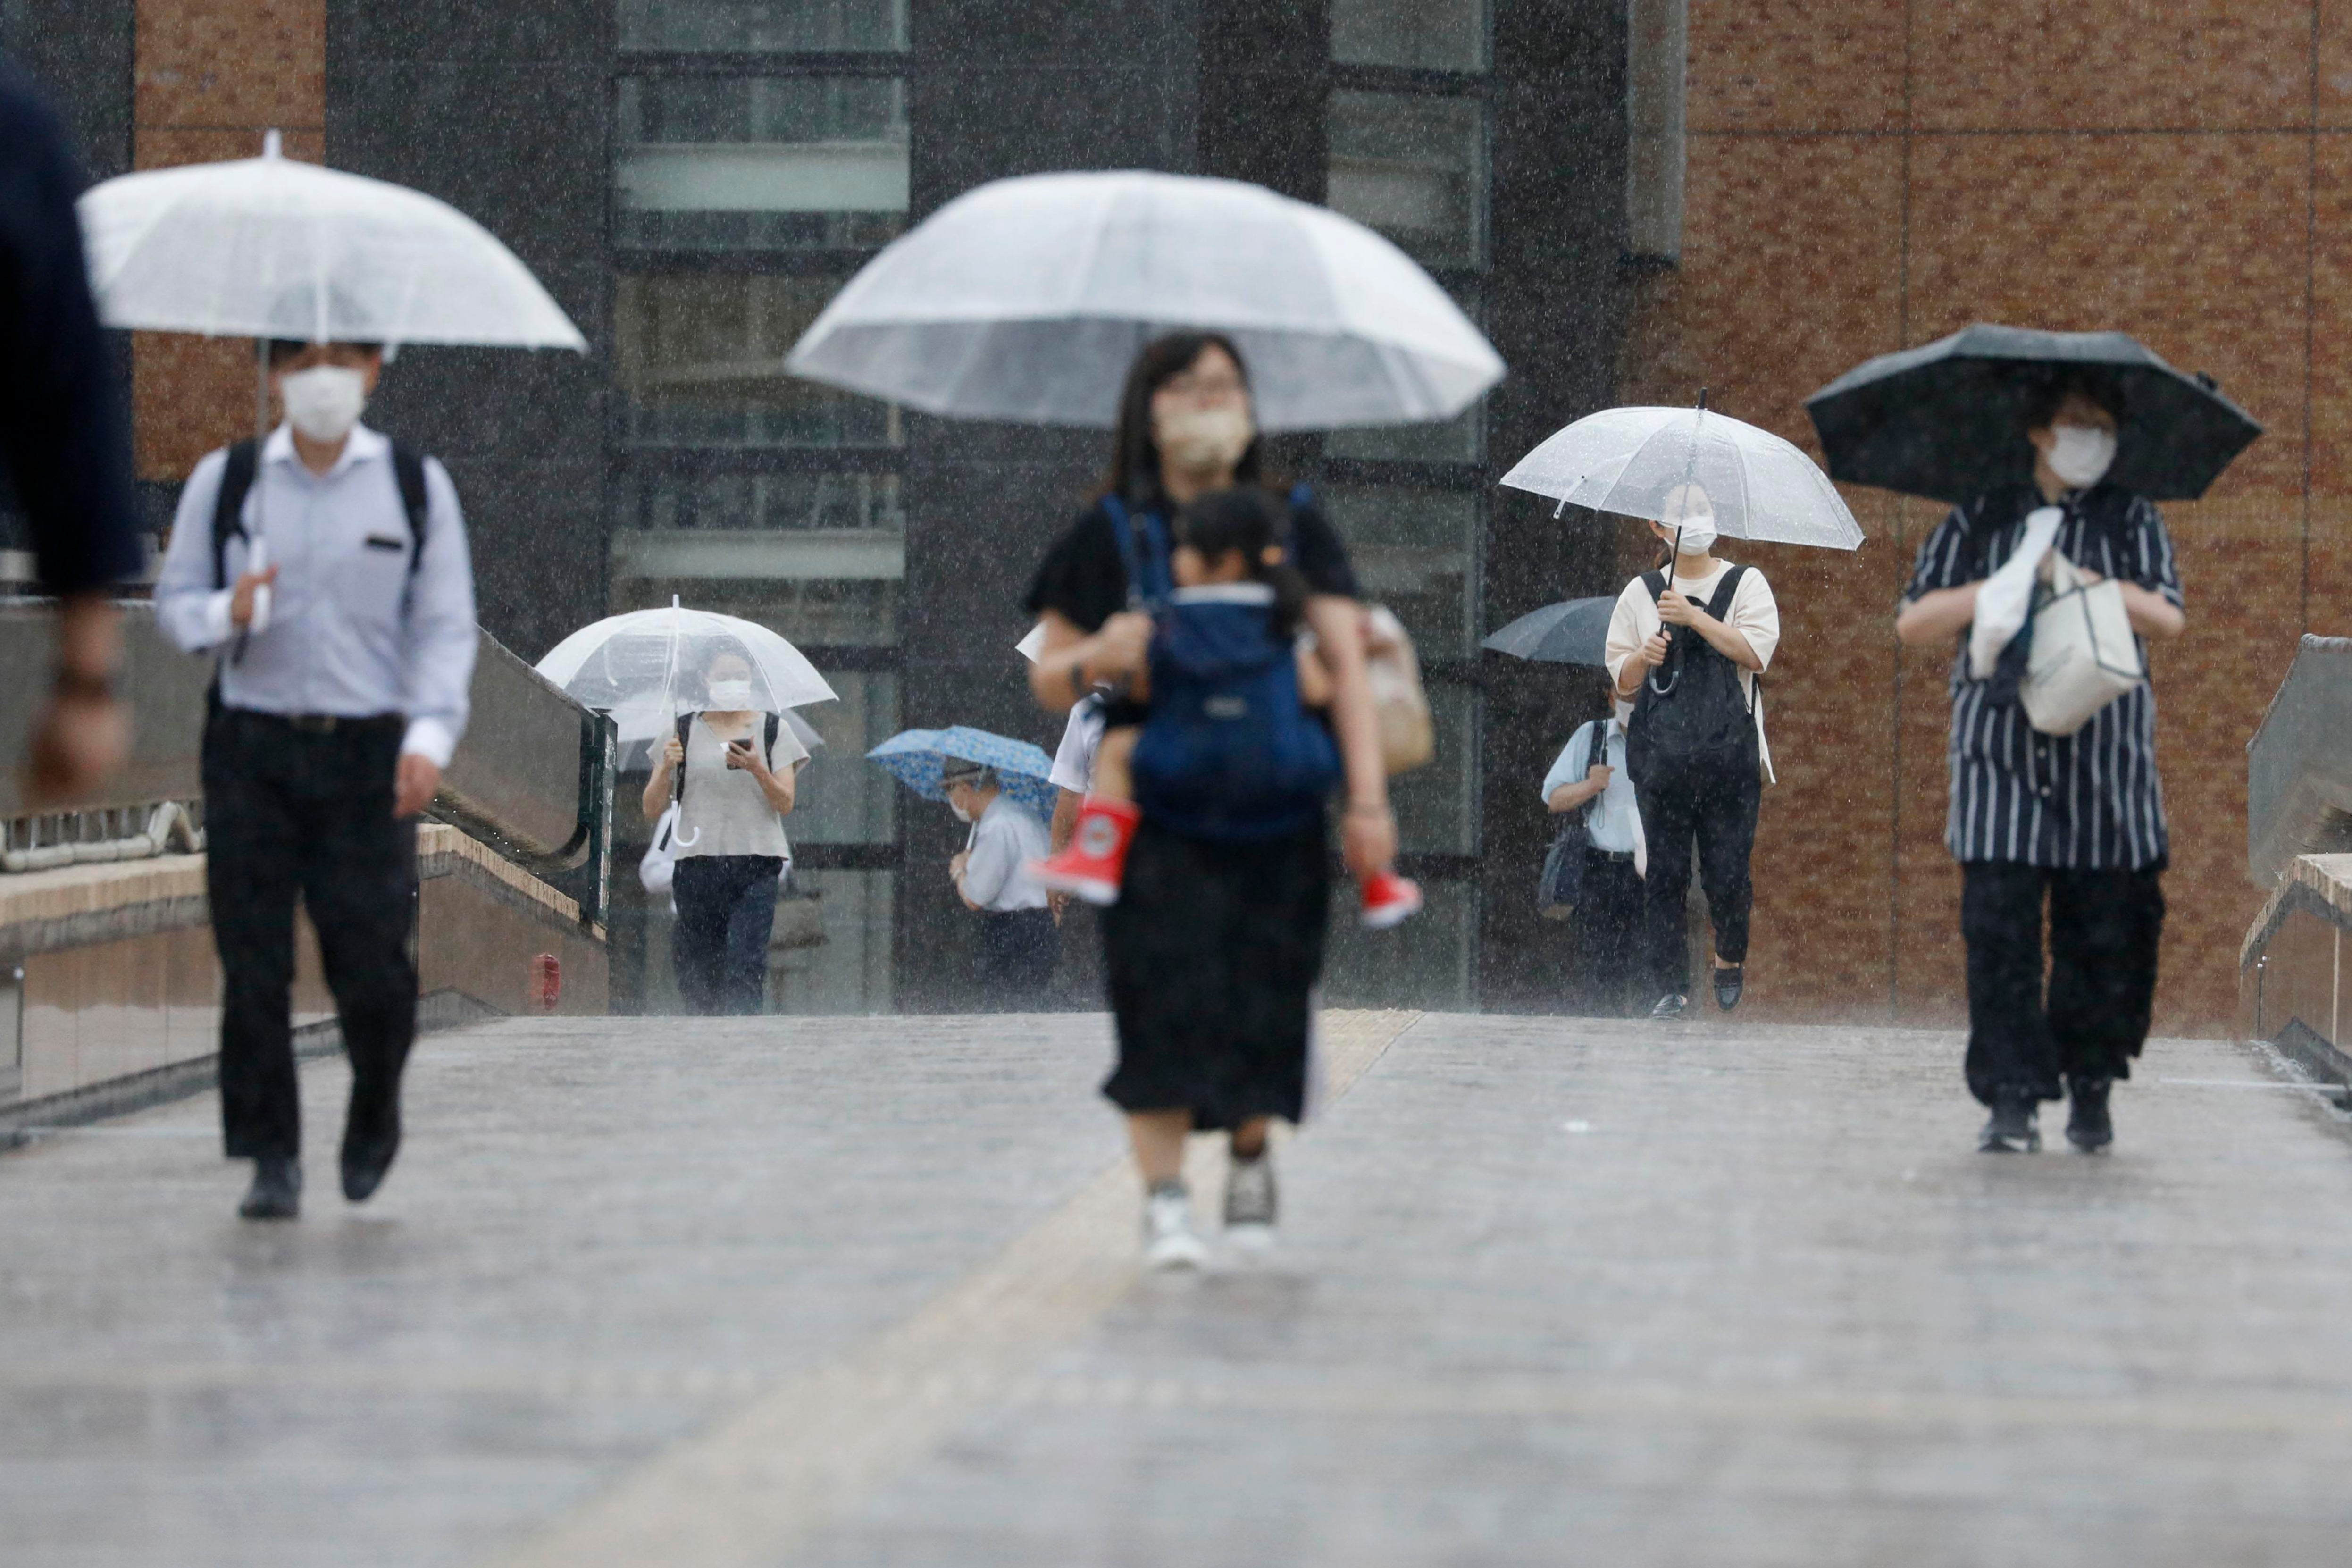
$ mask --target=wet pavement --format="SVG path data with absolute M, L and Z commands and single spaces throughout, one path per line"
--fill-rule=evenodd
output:
M 1171 1279 L 1131 1274 L 1133 1199 L 1116 1127 L 1091 1095 L 1108 1047 L 1096 1018 L 507 1022 L 425 1041 L 412 1079 L 410 1146 L 377 1203 L 352 1211 L 332 1189 L 340 1063 L 310 1067 L 310 1210 L 299 1226 L 257 1230 L 229 1219 L 242 1170 L 219 1162 L 204 1099 L 0 1155 L 0 1561 L 18 1564 L 789 1563 L 858 1568 L 1213 1563 L 2341 1563 L 2352 1493 L 2352 1136 L 2253 1051 L 2218 1042 L 2160 1041 L 2117 1099 L 2118 1152 L 2032 1158 L 1978 1157 L 1949 1035 L 1360 1014 L 1334 1018 L 1330 1111 L 1281 1153 L 1286 1233 L 1271 1260 Z

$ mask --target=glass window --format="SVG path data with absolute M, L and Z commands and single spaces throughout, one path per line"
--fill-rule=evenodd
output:
M 886 243 L 905 228 L 909 195 L 908 126 L 902 79 L 801 77 L 688 77 L 630 79 L 619 83 L 617 243 L 624 247 L 688 249 L 866 247 Z
M 1477 577 L 1475 564 L 1483 516 L 1477 493 L 1400 486 L 1365 487 L 1339 486 L 1322 496 L 1330 518 L 1345 540 L 1351 563 L 1369 598 L 1389 605 L 1412 634 L 1423 658 L 1455 659 L 1475 657 Z
M 1423 881 L 1424 907 L 1419 915 L 1389 931 L 1366 931 L 1351 919 L 1333 920 L 1324 983 L 1328 1002 L 1339 1007 L 1400 1007 L 1468 1011 L 1476 1005 L 1475 972 L 1480 902 L 1475 882 Z
M 623 51 L 675 52 L 831 52 L 901 51 L 908 48 L 908 0 L 619 0 L 619 41 Z
M 1475 689 L 1443 680 L 1432 680 L 1427 687 L 1436 741 L 1436 754 L 1429 764 L 1391 780 L 1391 790 L 1402 848 L 1408 853 L 1473 855 L 1478 853 L 1479 725 L 1480 697 Z
M 904 439 L 897 408 L 787 375 L 782 365 L 786 353 L 841 286 L 838 279 L 722 274 L 625 275 L 618 280 L 614 306 L 618 385 L 626 401 L 626 438 L 631 446 L 743 448 L 898 447 Z
M 1332 58 L 1340 63 L 1479 72 L 1487 67 L 1488 17 L 1485 0 L 1333 0 L 1330 15 Z
M 782 472 L 687 476 L 664 473 L 640 473 L 623 482 L 617 521 L 621 528 L 662 531 L 700 529 L 729 531 L 790 530 L 873 530 L 902 533 L 904 519 L 900 475 L 886 472 Z
M 795 844 L 885 844 L 896 841 L 898 785 L 887 773 L 865 760 L 865 753 L 899 730 L 898 675 L 894 671 L 828 670 L 824 674 L 841 700 L 809 706 L 797 711 L 824 740 L 797 780 L 794 809 L 784 825 Z
M 895 646 L 901 637 L 901 584 L 898 580 L 869 578 L 687 578 L 615 574 L 611 590 L 612 613 L 667 606 L 675 594 L 695 606 L 764 624 L 801 647 L 884 647 Z
M 1471 268 L 1485 260 L 1486 143 L 1483 106 L 1475 100 L 1343 90 L 1333 92 L 1329 105 L 1328 205 L 1387 235 L 1426 265 Z
M 768 1009 L 771 1013 L 806 1016 L 853 1016 L 888 1011 L 891 1005 L 893 911 L 896 873 L 885 870 L 794 869 L 790 897 L 781 901 L 770 956 Z

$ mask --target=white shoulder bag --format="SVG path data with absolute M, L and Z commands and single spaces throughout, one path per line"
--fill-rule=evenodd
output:
M 2110 579 L 2089 584 L 2066 556 L 2053 552 L 2052 596 L 2034 612 L 2031 649 L 2020 695 L 2032 726 L 2040 732 L 2067 736 L 2080 730 L 2103 707 L 2143 683 L 2147 676 L 2143 658 L 2117 582 Z

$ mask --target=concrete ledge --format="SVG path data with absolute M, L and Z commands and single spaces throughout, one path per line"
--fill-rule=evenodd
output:
M 15 1146 L 38 1136 L 40 1129 L 85 1125 L 206 1092 L 218 1085 L 218 1055 L 214 1054 L 175 1062 L 152 1070 L 105 1080 L 58 1094 L 0 1107 L 0 1150 Z M 498 1009 L 459 992 L 446 989 L 419 997 L 417 1029 L 419 1036 L 504 1016 Z M 303 1060 L 341 1054 L 343 1047 L 339 1020 L 330 1019 L 293 1030 L 295 1056 Z
M 2241 950 L 2241 968 L 2250 965 L 2289 913 L 2300 908 L 2341 929 L 2352 930 L 2352 854 L 2301 855 L 2288 867 L 2286 874 L 2249 930 Z

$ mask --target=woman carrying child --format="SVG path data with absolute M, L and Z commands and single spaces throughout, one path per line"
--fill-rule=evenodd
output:
M 1150 733 L 1133 742 L 1139 803 L 1121 811 L 1090 800 L 1074 847 L 1108 858 L 1118 900 L 1104 921 L 1110 997 L 1119 1037 L 1119 1061 L 1104 1091 L 1125 1113 L 1146 1189 L 1145 1256 L 1155 1268 L 1199 1266 L 1206 1252 L 1192 1228 L 1181 1162 L 1190 1131 L 1228 1131 L 1234 1156 L 1223 1209 L 1230 1237 L 1244 1244 L 1267 1237 L 1276 1213 L 1265 1135 L 1274 1117 L 1298 1120 L 1305 1109 L 1313 989 L 1321 972 L 1328 900 L 1324 808 L 1252 816 L 1246 837 L 1195 814 L 1213 801 L 1160 790 Z M 1363 614 L 1341 542 L 1312 505 L 1288 505 L 1259 488 L 1259 449 L 1242 361 L 1232 342 L 1213 334 L 1178 333 L 1144 348 L 1124 389 L 1107 490 L 1047 553 L 1028 603 L 1046 629 L 1031 683 L 1043 706 L 1059 712 L 1099 688 L 1132 689 L 1155 678 L 1172 697 L 1186 682 L 1155 654 L 1153 617 L 1130 605 L 1160 601 L 1172 626 L 1222 602 L 1255 616 L 1223 617 L 1236 644 L 1279 642 L 1283 667 L 1296 679 L 1283 605 L 1313 634 L 1329 689 L 1328 732 L 1346 794 L 1341 847 L 1372 909 L 1418 900 L 1391 870 L 1396 837 L 1364 663 Z M 1243 499 L 1220 497 L 1187 523 L 1220 554 L 1173 549 L 1169 519 L 1180 508 L 1239 486 Z M 1141 726 L 1152 713 L 1130 698 L 1115 698 L 1105 718 L 1113 731 Z M 1177 560 L 1197 587 L 1223 590 L 1177 606 Z

